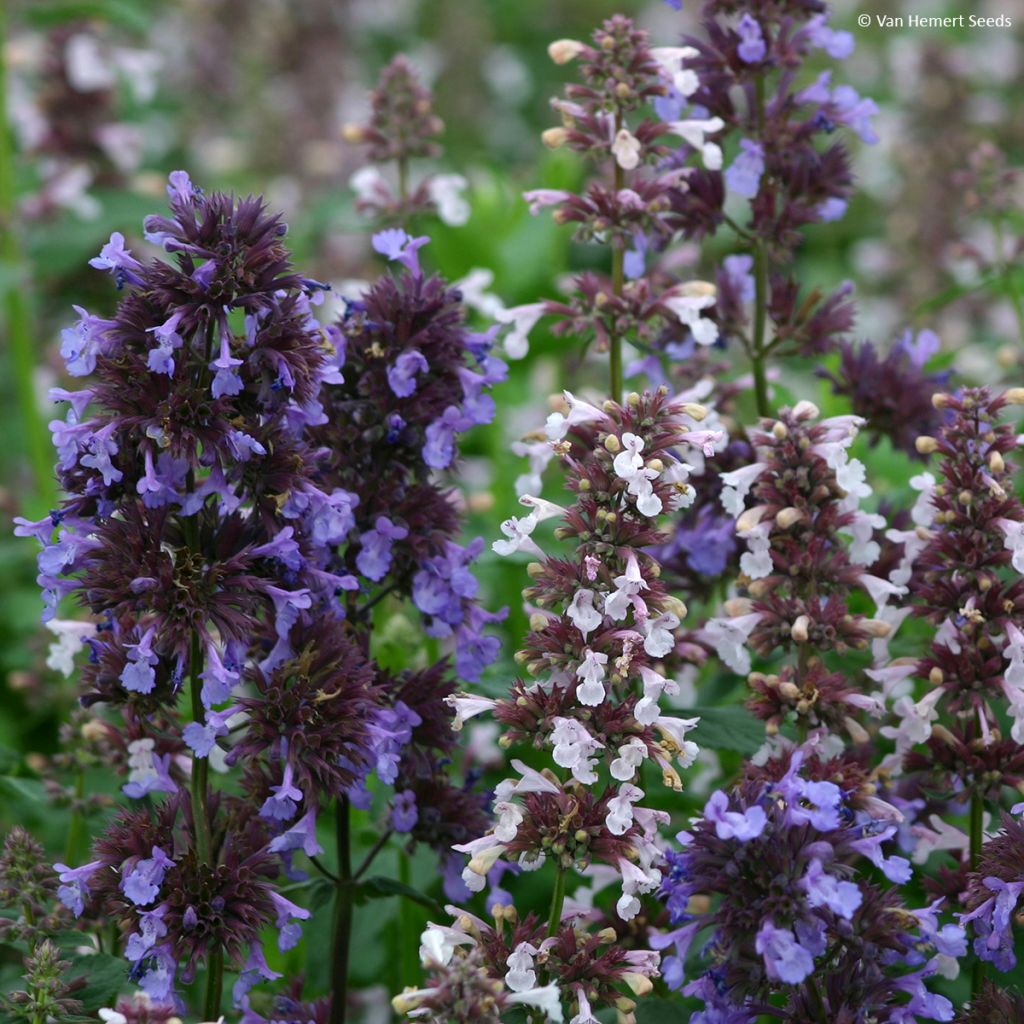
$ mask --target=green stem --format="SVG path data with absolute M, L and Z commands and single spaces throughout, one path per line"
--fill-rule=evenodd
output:
M 610 378 L 610 398 L 617 403 L 622 400 L 624 387 L 622 360 L 622 340 L 617 330 L 611 329 L 609 338 Z M 617 298 L 622 296 L 624 285 L 624 251 L 617 246 L 613 246 L 611 270 L 612 288 L 613 295 Z M 624 188 L 625 178 L 624 170 L 620 167 L 616 158 L 614 165 L 614 186 L 616 194 Z M 616 118 L 616 134 L 622 125 L 622 117 L 619 113 Z
M 353 894 L 350 843 L 350 805 L 347 797 L 339 797 L 336 809 L 336 839 L 338 866 L 337 870 L 338 882 L 336 888 L 332 943 L 330 1024 L 344 1024 L 346 1018 L 348 969 L 353 913 Z
M 560 923 L 566 892 L 566 870 L 559 865 L 556 875 L 548 924 L 548 935 L 553 936 L 557 933 Z
M 192 760 L 191 790 L 191 800 L 196 838 L 197 854 L 200 863 L 210 864 L 212 850 L 208 804 L 208 759 L 194 756 Z M 190 688 L 191 710 L 193 722 L 203 723 L 205 719 L 205 712 L 201 696 L 202 685 L 203 655 L 199 636 L 197 632 L 192 635 L 190 663 Z
M 969 840 L 970 844 L 969 855 L 971 872 L 976 870 L 984 842 L 983 823 L 984 801 L 980 792 L 976 788 L 972 793 L 970 805 L 970 823 Z M 975 956 L 971 974 L 971 991 L 972 999 L 977 996 L 980 991 L 984 978 L 985 964 L 979 957 Z
M 763 240 L 756 237 L 753 242 L 754 276 L 755 282 L 754 320 L 751 356 L 758 416 L 767 417 L 770 413 L 765 356 L 767 326 L 768 276 L 767 256 Z M 764 94 L 765 84 L 763 75 L 755 79 L 755 117 L 759 134 L 763 138 L 764 126 Z
M 223 948 L 217 947 L 211 951 L 208 964 L 205 1004 L 205 1017 L 207 1021 L 216 1021 L 220 1018 L 224 972 Z
M 401 981 L 403 987 L 415 983 L 419 963 L 417 953 L 418 947 L 414 917 L 414 910 L 409 900 L 402 895 L 399 899 L 399 937 Z M 399 881 L 406 886 L 411 886 L 411 865 L 409 855 L 403 850 L 398 850 Z
M 0 276 L 8 346 L 11 356 L 11 372 L 17 403 L 20 408 L 23 442 L 26 448 L 34 482 L 34 493 L 26 505 L 35 514 L 40 514 L 53 505 L 55 496 L 52 453 L 37 403 L 34 377 L 36 346 L 32 333 L 28 286 L 27 260 L 15 230 L 16 200 L 13 133 L 7 117 L 6 70 L 3 42 L 6 38 L 5 3 L 0 0 Z

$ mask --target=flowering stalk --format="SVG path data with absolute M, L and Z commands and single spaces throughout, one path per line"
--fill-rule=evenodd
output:
M 710 230 L 726 222 L 743 242 L 745 267 L 751 275 L 751 320 L 735 305 L 735 315 L 721 318 L 722 333 L 741 342 L 752 366 L 757 413 L 769 416 L 768 361 L 786 354 L 821 354 L 853 325 L 853 310 L 847 298 L 852 286 L 846 284 L 826 298 L 816 291 L 803 298 L 790 268 L 800 241 L 800 229 L 810 222 L 836 220 L 844 215 L 851 190 L 849 159 L 843 144 L 833 141 L 820 150 L 816 138 L 844 124 L 869 143 L 877 141 L 869 122 L 878 107 L 870 100 L 862 99 L 847 85 L 830 88 L 831 71 L 823 72 L 811 87 L 798 85 L 801 68 L 816 48 L 838 60 L 853 53 L 853 36 L 828 28 L 824 4 L 765 4 L 748 0 L 737 3 L 707 0 L 703 9 L 705 38 L 686 38 L 693 54 L 683 59 L 683 67 L 695 73 L 698 85 L 691 98 L 723 128 L 720 139 L 737 139 L 735 158 L 716 183 L 717 205 L 709 210 L 686 194 L 679 197 Z M 741 227 L 724 212 L 727 191 L 750 201 L 750 221 Z
M 638 995 L 649 990 L 658 958 L 644 950 L 585 963 L 585 953 L 606 940 L 605 932 L 589 933 L 577 908 L 582 892 L 567 892 L 573 870 L 589 875 L 590 865 L 604 864 L 620 877 L 622 890 L 615 908 L 620 919 L 631 920 L 641 912 L 641 896 L 656 889 L 661 877 L 656 828 L 665 815 L 639 805 L 645 793 L 633 782 L 649 757 L 660 767 L 664 784 L 678 790 L 682 785 L 673 760 L 687 767 L 697 755 L 696 745 L 684 738 L 697 721 L 664 715 L 658 705 L 661 694 L 677 688 L 662 672 L 673 654 L 683 606 L 663 589 L 656 564 L 644 550 L 659 537 L 654 518 L 690 498 L 686 467 L 671 452 L 686 444 L 710 445 L 710 435 L 693 427 L 705 412 L 697 406 L 677 404 L 662 391 L 597 408 L 568 395 L 570 414 L 550 420 L 552 442 L 564 460 L 575 503 L 569 510 L 526 495 L 529 515 L 502 524 L 506 538 L 493 546 L 501 555 L 520 550 L 543 555 L 532 536 L 542 519 L 562 518 L 556 535 L 577 545 L 570 558 L 548 557 L 529 566 L 532 584 L 523 594 L 533 609 L 532 630 L 515 658 L 536 681 L 516 681 L 508 698 L 496 701 L 464 694 L 451 698 L 458 724 L 488 710 L 506 727 L 502 746 L 520 743 L 548 753 L 554 765 L 539 771 L 513 759 L 516 774 L 497 786 L 496 821 L 486 835 L 455 847 L 470 857 L 462 878 L 472 893 L 494 885 L 504 872 L 554 863 L 555 880 L 546 927 L 532 915 L 519 919 L 508 894 L 493 887 L 490 902 L 499 925 L 495 933 L 455 909 L 456 931 L 432 925 L 437 934 L 485 949 L 483 968 L 496 994 L 508 990 L 555 1003 L 544 1010 L 551 1019 L 561 1019 L 556 984 L 575 1000 L 581 1020 L 590 1018 L 592 1005 L 607 1001 L 628 1014 L 634 1005 L 613 986 L 621 979 Z M 441 1009 L 446 984 L 396 997 L 396 1009 Z M 521 922 L 506 939 L 499 922 Z M 549 983 L 539 986 L 537 970 L 543 964 Z M 451 950 L 439 965 L 452 970 Z M 567 957 L 576 965 L 558 969 Z
M 557 223 L 575 223 L 577 239 L 603 243 L 611 247 L 610 276 L 586 272 L 576 280 L 576 292 L 568 302 L 542 301 L 503 311 L 498 318 L 512 327 L 505 338 L 505 351 L 516 359 L 527 353 L 529 332 L 544 314 L 559 317 L 554 333 L 580 335 L 609 353 L 610 396 L 617 401 L 623 396 L 623 341 L 650 348 L 662 329 L 693 336 L 702 345 L 712 344 L 718 334 L 713 322 L 701 314 L 714 303 L 713 289 L 702 282 L 658 282 L 645 276 L 645 250 L 664 247 L 688 225 L 673 212 L 673 194 L 686 187 L 691 168 L 665 162 L 670 149 L 659 140 L 672 135 L 690 139 L 708 167 L 720 165 L 721 151 L 704 137 L 720 129 L 721 122 L 679 119 L 679 109 L 658 106 L 668 95 L 690 95 L 696 88 L 696 76 L 681 69 L 681 62 L 691 51 L 684 48 L 651 48 L 647 35 L 624 16 L 614 16 L 594 32 L 592 45 L 566 38 L 550 44 L 549 54 L 556 63 L 579 62 L 581 82 L 567 86 L 564 98 L 551 101 L 564 123 L 542 134 L 547 146 L 566 146 L 592 159 L 600 171 L 581 194 L 543 188 L 523 194 L 533 213 L 552 206 Z
M 458 226 L 469 220 L 470 208 L 462 194 L 468 183 L 458 174 L 431 174 L 412 184 L 411 179 L 412 163 L 417 160 L 438 158 L 443 150 L 437 141 L 445 126 L 434 111 L 431 93 L 420 82 L 407 57 L 399 54 L 381 71 L 376 88 L 370 93 L 371 113 L 367 123 L 346 125 L 343 132 L 345 141 L 366 147 L 370 163 L 351 176 L 350 184 L 356 193 L 356 206 L 360 211 L 389 223 L 411 225 L 416 216 L 432 211 L 446 224 Z M 392 164 L 394 169 L 391 179 L 380 169 Z

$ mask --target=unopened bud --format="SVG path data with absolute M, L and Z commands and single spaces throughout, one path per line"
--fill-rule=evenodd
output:
M 651 980 L 648 976 L 635 972 L 623 972 L 622 979 L 633 992 L 636 996 L 642 996 L 651 992 L 653 988 L 653 984 Z
M 935 666 L 930 670 L 929 677 L 929 681 L 932 685 L 937 686 L 941 685 L 944 681 L 944 675 L 940 667 Z
M 352 144 L 356 144 L 362 142 L 364 137 L 363 128 L 357 124 L 351 123 L 343 126 L 341 135 L 344 141 Z
M 860 724 L 847 715 L 842 722 L 854 743 L 867 743 L 870 737 L 868 733 Z
M 753 609 L 753 603 L 749 598 L 735 597 L 727 600 L 724 604 L 724 609 L 729 617 L 733 618 L 743 616 L 751 613 Z
M 675 615 L 681 620 L 686 618 L 688 611 L 686 604 L 680 599 L 672 595 L 668 595 L 664 601 L 665 610 Z
M 800 509 L 793 507 L 788 507 L 779 511 L 775 518 L 776 524 L 782 529 L 787 530 L 804 518 L 804 514 Z
M 788 429 L 785 423 L 778 421 L 772 426 L 772 435 L 777 440 L 784 440 L 788 435 Z
M 816 419 L 820 416 L 820 409 L 813 403 L 806 400 L 801 400 L 793 409 L 794 418 L 800 421 Z
M 892 628 L 890 624 L 881 620 L 871 619 L 864 619 L 860 624 L 862 629 L 871 636 L 877 638 L 883 638 L 890 635 Z
M 614 434 L 609 434 L 605 437 L 604 446 L 607 451 L 613 454 L 621 453 L 622 446 L 618 436 Z
M 915 448 L 919 454 L 928 455 L 933 453 L 938 449 L 938 444 L 935 438 L 926 435 L 922 435 L 917 438 L 915 442 Z
M 573 60 L 585 49 L 585 45 L 579 41 L 571 39 L 560 39 L 549 44 L 547 51 L 549 56 L 553 62 L 559 65 L 567 64 Z
M 610 927 L 607 927 L 598 932 L 596 936 L 597 940 L 602 944 L 606 944 L 614 942 L 617 940 L 617 934 L 614 928 Z
M 684 403 L 681 407 L 681 412 L 697 422 L 703 421 L 706 417 L 708 411 L 706 407 L 696 403 Z
M 83 739 L 92 742 L 96 742 L 102 740 L 107 734 L 107 729 L 103 722 L 97 719 L 91 719 L 82 725 L 80 732 Z
M 993 450 L 989 455 L 988 464 L 991 471 L 995 473 L 1002 473 L 1005 469 L 1005 462 L 1001 454 L 997 450 Z
M 1015 387 L 1006 391 L 1003 397 L 1007 404 L 1018 405 L 1024 405 L 1024 388 L 1020 387 Z
M 801 644 L 807 642 L 809 634 L 809 628 L 810 622 L 809 617 L 805 615 L 801 615 L 794 622 L 791 629 L 791 636 L 794 642 Z
M 794 701 L 800 697 L 800 689 L 791 681 L 784 681 L 778 684 L 779 693 L 785 699 L 789 701 Z
M 736 522 L 736 532 L 741 535 L 748 533 L 756 527 L 763 517 L 765 510 L 765 506 L 756 506 L 747 509 L 740 515 Z
M 536 613 L 529 617 L 529 626 L 532 631 L 539 632 L 543 630 L 548 625 L 548 618 L 542 614 Z
M 533 579 L 538 579 L 542 574 L 544 570 L 543 564 L 538 562 L 530 562 L 527 566 L 527 574 Z
M 552 127 L 542 132 L 541 139 L 544 145 L 552 149 L 562 147 L 566 142 L 568 137 L 568 133 L 564 127 Z
M 953 397 L 945 393 L 937 393 L 932 395 L 932 404 L 935 409 L 944 409 L 950 406 Z

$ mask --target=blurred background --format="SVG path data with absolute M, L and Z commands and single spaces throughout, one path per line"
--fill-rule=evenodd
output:
M 33 544 L 9 534 L 13 515 L 37 517 L 55 504 L 47 390 L 63 383 L 59 332 L 76 320 L 72 303 L 104 316 L 117 300 L 106 276 L 86 266 L 113 230 L 142 250 L 141 218 L 162 206 L 167 172 L 184 167 L 203 188 L 261 192 L 286 214 L 296 261 L 306 275 L 334 284 L 336 291 L 381 271 L 368 243 L 371 224 L 357 212 L 348 179 L 364 164 L 362 148 L 343 141 L 343 126 L 366 117 L 369 91 L 383 65 L 403 51 L 434 93 L 444 151 L 428 170 L 464 175 L 472 214 L 464 225 L 431 224 L 426 261 L 453 280 L 481 267 L 494 274 L 489 290 L 508 306 L 558 294 L 560 278 L 595 258 L 545 217 L 531 218 L 520 194 L 525 187 L 574 187 L 584 173 L 570 155 L 545 152 L 538 134 L 554 121 L 547 104 L 568 76 L 545 55 L 551 39 L 587 35 L 600 19 L 620 9 L 650 29 L 660 46 L 698 29 L 698 6 L 688 0 L 680 14 L 662 3 L 585 0 L 7 0 L 3 38 L 5 130 L 0 131 L 0 389 L 0 832 L 18 818 L 34 826 L 45 820 L 48 761 L 74 700 L 74 682 L 63 679 L 41 623 Z M 967 377 L 1013 376 L 1021 367 L 1020 281 L 1013 254 L 1022 229 L 1020 178 L 1007 173 L 1024 155 L 1024 0 L 971 3 L 970 14 L 1012 17 L 1013 29 L 860 29 L 860 13 L 965 14 L 940 0 L 886 0 L 884 12 L 840 0 L 832 24 L 855 32 L 857 52 L 838 74 L 879 103 L 878 144 L 855 152 L 859 193 L 844 221 L 812 229 L 801 255 L 807 280 L 831 286 L 854 279 L 860 303 L 859 334 L 886 346 L 907 326 L 937 330 L 949 361 Z M 525 470 L 508 445 L 548 413 L 542 397 L 561 386 L 570 357 L 541 327 L 533 335 L 531 353 L 496 390 L 498 419 L 469 438 L 465 477 L 474 530 L 490 542 L 514 506 L 514 479 Z M 502 567 L 488 553 L 480 565 L 491 608 L 508 602 L 522 587 L 520 566 Z M 688 254 L 697 274 L 711 277 L 714 247 Z M 510 653 L 525 624 L 515 607 L 504 627 Z M 808 375 L 806 398 L 827 386 Z M 508 654 L 492 672 L 508 681 Z

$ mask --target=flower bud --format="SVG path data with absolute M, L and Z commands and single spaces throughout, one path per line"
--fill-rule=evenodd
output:
M 788 435 L 788 428 L 783 422 L 779 421 L 772 426 L 772 435 L 777 440 L 784 440 Z
M 724 604 L 724 609 L 730 618 L 734 618 L 749 614 L 753 611 L 753 603 L 749 598 L 735 597 L 727 600 Z
M 571 39 L 559 39 L 548 45 L 547 52 L 553 62 L 559 65 L 567 64 L 576 58 L 586 47 L 582 42 Z
M 363 141 L 364 135 L 362 126 L 352 123 L 343 126 L 341 134 L 344 141 L 353 144 L 357 144 Z
M 801 400 L 793 409 L 794 418 L 800 421 L 816 419 L 820 416 L 820 409 L 813 403 L 806 400 Z
M 988 464 L 991 471 L 995 473 L 1002 473 L 1005 469 L 1005 462 L 1000 452 L 994 450 L 989 454 Z
M 608 434 L 605 439 L 604 446 L 607 451 L 613 454 L 619 453 L 622 449 L 621 443 L 618 437 L 614 434 Z
M 1006 391 L 1003 397 L 1006 404 L 1019 405 L 1024 405 L 1024 387 L 1015 387 Z
M 801 615 L 796 619 L 791 628 L 791 636 L 794 641 L 799 644 L 806 643 L 808 639 L 810 622 L 809 617 L 805 615 Z
M 782 530 L 787 530 L 804 518 L 804 513 L 800 509 L 793 507 L 787 507 L 779 511 L 775 518 L 776 523 Z
M 633 992 L 636 996 L 642 996 L 651 992 L 653 988 L 653 984 L 650 978 L 645 975 L 634 972 L 623 972 L 622 979 Z
M 695 421 L 700 422 L 706 418 L 708 411 L 706 407 L 697 403 L 691 403 L 687 402 L 682 404 L 680 408 L 682 413 L 688 416 Z
M 863 619 L 860 624 L 861 628 L 872 637 L 883 638 L 890 635 L 892 628 L 890 624 L 881 620 L 871 619 Z
M 541 133 L 541 140 L 545 146 L 552 149 L 562 147 L 566 142 L 568 137 L 568 133 L 565 128 L 559 127 L 552 127 Z
M 937 393 L 932 395 L 932 404 L 935 409 L 945 409 L 952 403 L 952 396 L 945 393 Z
M 926 435 L 922 435 L 917 438 L 915 442 L 915 447 L 918 453 L 925 455 L 934 453 L 938 449 L 938 444 L 935 438 Z

